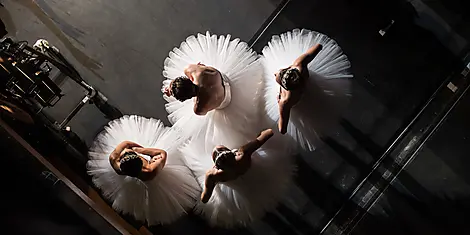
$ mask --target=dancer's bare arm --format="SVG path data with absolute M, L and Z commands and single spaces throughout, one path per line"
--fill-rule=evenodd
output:
M 197 97 L 194 98 L 194 105 L 193 110 L 196 115 L 198 115 L 202 116 L 206 115 L 208 111 L 207 111 L 205 107 L 207 103 L 208 98 L 206 93 L 204 91 L 200 91 Z
M 190 80 L 194 82 L 194 79 L 193 74 L 197 71 L 198 67 L 196 64 L 192 64 L 188 65 L 184 70 L 184 73 Z
M 318 54 L 322 49 L 322 45 L 321 44 L 317 44 L 312 47 L 308 49 L 305 53 L 300 56 L 294 61 L 293 66 L 298 67 L 306 67 Z
M 202 100 L 200 96 L 194 98 L 194 105 L 193 110 L 196 115 L 200 115 L 202 116 L 206 114 L 207 113 L 203 111 L 203 108 L 201 104 L 202 104 L 201 100 Z
M 207 101 L 207 95 L 202 91 L 201 90 L 197 96 L 193 98 L 194 102 L 193 110 L 196 115 L 204 115 L 208 112 L 202 109 L 204 109 L 204 105 Z M 191 64 L 187 66 L 184 70 L 185 75 L 195 84 L 198 85 L 199 83 L 198 78 L 194 76 L 201 76 L 199 75 L 194 75 L 200 73 L 200 68 L 199 66 L 203 64 L 199 63 L 197 64 Z
M 285 134 L 287 132 L 288 122 L 289 124 L 290 112 L 292 107 L 290 103 L 289 102 L 289 98 L 285 98 L 285 100 L 282 96 L 279 102 L 278 101 L 279 111 L 280 117 L 278 123 L 278 127 L 281 134 Z M 284 92 L 288 92 L 290 91 L 286 91 Z
M 224 171 L 220 169 L 216 169 L 215 167 L 206 172 L 205 182 L 205 186 L 203 191 L 201 195 L 201 200 L 203 203 L 207 203 L 211 197 L 214 189 L 217 183 L 222 181 Z
M 274 134 L 272 130 L 273 129 L 265 129 L 267 130 L 262 131 L 258 137 L 254 140 L 242 146 L 242 147 L 238 150 L 244 154 L 238 155 L 237 156 L 237 161 L 244 157 L 250 157 L 250 159 L 253 152 L 254 152 L 269 140 Z
M 203 193 L 201 195 L 201 200 L 203 203 L 207 203 L 211 197 L 214 189 L 218 182 L 224 182 L 236 179 L 239 175 L 233 172 L 227 172 L 223 170 L 214 167 L 206 172 L 205 185 Z M 270 128 L 260 133 L 260 135 L 254 140 L 242 146 L 239 150 L 242 154 L 237 154 L 236 159 L 237 161 L 241 161 L 245 158 L 251 158 L 251 154 L 263 145 L 267 141 L 273 136 L 273 132 Z M 221 150 L 230 150 L 224 146 L 220 146 L 215 147 Z M 216 156 L 215 150 L 212 156 L 214 160 Z
M 116 173 L 121 174 L 120 167 L 119 169 L 118 163 L 120 159 L 120 156 L 123 150 L 125 149 L 137 147 L 143 147 L 138 144 L 130 141 L 123 141 L 118 145 L 110 155 L 109 160 L 111 165 L 116 172 Z

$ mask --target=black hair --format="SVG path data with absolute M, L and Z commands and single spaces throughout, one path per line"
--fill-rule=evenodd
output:
M 171 89 L 173 95 L 177 100 L 181 101 L 181 102 L 191 98 L 197 95 L 197 91 L 198 87 L 187 77 L 183 76 L 177 78 L 172 82 Z
M 142 169 L 143 163 L 141 159 L 137 154 L 137 153 L 129 151 L 129 152 L 124 153 L 120 161 L 120 169 L 123 174 L 133 177 L 137 177 L 140 173 Z
M 223 169 L 234 165 L 236 160 L 235 161 L 236 156 L 234 152 L 230 151 L 220 151 L 222 152 L 217 151 L 217 154 L 214 160 L 216 168 L 219 169 L 223 170 Z
M 294 90 L 298 88 L 300 86 L 301 82 L 301 75 L 300 71 L 296 68 L 285 68 L 287 69 L 282 69 L 279 73 L 280 80 L 280 84 L 284 89 L 289 90 Z

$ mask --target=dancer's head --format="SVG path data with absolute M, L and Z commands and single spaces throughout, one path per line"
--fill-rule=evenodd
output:
M 120 160 L 120 169 L 123 174 L 133 177 L 137 177 L 141 171 L 142 169 L 143 163 L 142 159 L 138 156 L 136 152 L 132 151 L 128 151 L 124 152 Z
M 276 80 L 284 89 L 289 90 L 294 90 L 298 88 L 300 86 L 301 82 L 301 75 L 300 71 L 296 68 L 284 68 L 286 69 L 281 69 L 276 75 Z
M 217 169 L 225 169 L 229 168 L 235 164 L 236 158 L 236 157 L 235 153 L 226 147 L 224 146 L 218 146 L 214 149 L 213 154 L 213 160 Z
M 180 101 L 184 101 L 193 97 L 197 95 L 198 88 L 188 77 L 182 76 L 175 79 L 170 83 L 170 87 L 171 95 L 173 95 L 176 99 Z

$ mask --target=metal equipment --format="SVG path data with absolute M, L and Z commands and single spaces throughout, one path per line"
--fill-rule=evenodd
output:
M 81 77 L 79 73 L 65 58 L 56 47 L 52 46 L 44 39 L 39 40 L 31 47 L 25 41 L 16 42 L 9 38 L 7 38 L 0 42 L 0 91 L 4 96 L 17 101 L 30 109 L 32 113 L 41 113 L 44 107 L 53 107 L 63 96 L 61 88 L 57 85 L 69 77 L 85 90 L 86 94 L 81 100 L 62 121 L 53 121 L 55 128 L 62 130 L 73 118 L 81 109 L 85 104 L 90 103 L 95 104 L 107 118 L 112 119 L 122 116 L 119 110 L 108 104 L 105 96 L 90 85 Z

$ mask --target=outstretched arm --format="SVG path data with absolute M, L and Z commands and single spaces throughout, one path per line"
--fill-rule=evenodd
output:
M 287 128 L 289 120 L 291 108 L 290 104 L 289 106 L 286 100 L 280 100 L 278 104 L 279 106 L 279 111 L 280 117 L 278 123 L 278 127 L 281 134 L 285 134 L 287 132 Z
M 205 185 L 204 189 L 201 195 L 201 200 L 203 203 L 207 203 L 211 197 L 214 189 L 216 185 L 220 180 L 221 174 L 223 174 L 223 170 L 212 168 L 206 172 Z
M 250 157 L 252 156 L 250 155 L 254 152 L 269 140 L 274 134 L 272 130 L 271 129 L 267 129 L 263 131 L 262 131 L 258 137 L 254 140 L 244 145 L 240 148 L 240 151 L 244 153 L 241 155 L 237 155 L 237 158 L 241 158 L 245 156 Z M 236 159 L 239 160 L 241 159 Z
M 118 163 L 120 159 L 121 152 L 125 149 L 130 148 L 141 147 L 143 147 L 138 144 L 130 141 L 123 141 L 118 145 L 110 155 L 109 160 L 111 165 L 116 172 L 117 174 L 121 174 L 120 167 L 119 169 Z
M 296 59 L 293 65 L 297 67 L 306 67 L 318 54 L 322 49 L 322 45 L 321 44 L 317 44 L 307 50 L 306 52 Z

